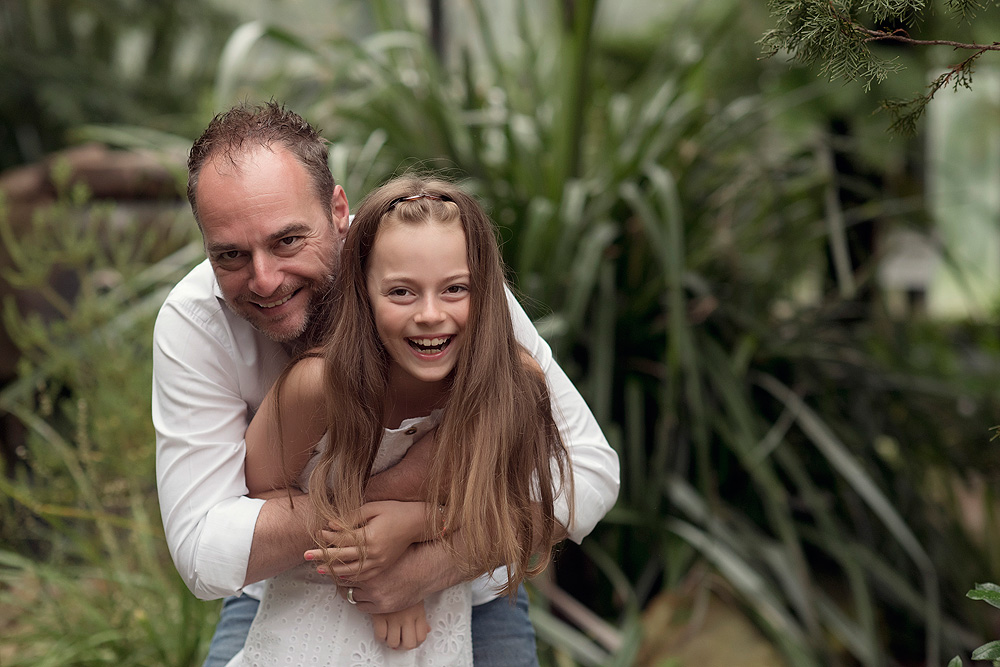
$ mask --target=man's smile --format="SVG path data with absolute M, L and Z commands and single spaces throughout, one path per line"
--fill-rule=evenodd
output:
M 263 302 L 251 299 L 247 299 L 248 302 L 253 304 L 262 309 L 271 309 L 282 305 L 286 303 L 297 294 L 302 289 L 299 288 L 278 299 L 268 302 Z

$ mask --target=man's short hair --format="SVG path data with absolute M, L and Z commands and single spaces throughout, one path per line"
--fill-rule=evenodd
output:
M 278 143 L 293 154 L 309 174 L 313 190 L 332 221 L 329 203 L 332 199 L 335 184 L 328 163 L 328 142 L 299 115 L 270 100 L 256 106 L 245 102 L 215 116 L 202 134 L 194 143 L 189 154 L 187 196 L 196 219 L 199 223 L 196 191 L 200 172 L 206 162 L 216 157 L 227 159 L 235 166 L 240 157 L 257 147 L 269 148 Z

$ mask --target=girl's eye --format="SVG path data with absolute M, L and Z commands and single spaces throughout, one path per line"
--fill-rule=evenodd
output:
M 400 297 L 404 297 L 408 295 L 408 290 L 401 288 L 395 288 L 397 289 L 390 290 L 389 293 L 390 296 Z
M 447 288 L 446 291 L 449 294 L 459 294 L 468 290 L 464 285 L 452 285 Z

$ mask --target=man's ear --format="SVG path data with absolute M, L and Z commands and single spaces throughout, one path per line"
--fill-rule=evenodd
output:
M 331 208 L 331 217 L 334 225 L 341 236 L 346 235 L 348 229 L 350 216 L 348 199 L 342 186 L 335 185 L 330 204 Z

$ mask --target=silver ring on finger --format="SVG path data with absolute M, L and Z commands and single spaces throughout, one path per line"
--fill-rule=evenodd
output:
M 347 594 L 347 601 L 352 605 L 356 605 L 357 603 L 354 598 L 354 588 L 349 586 Z

